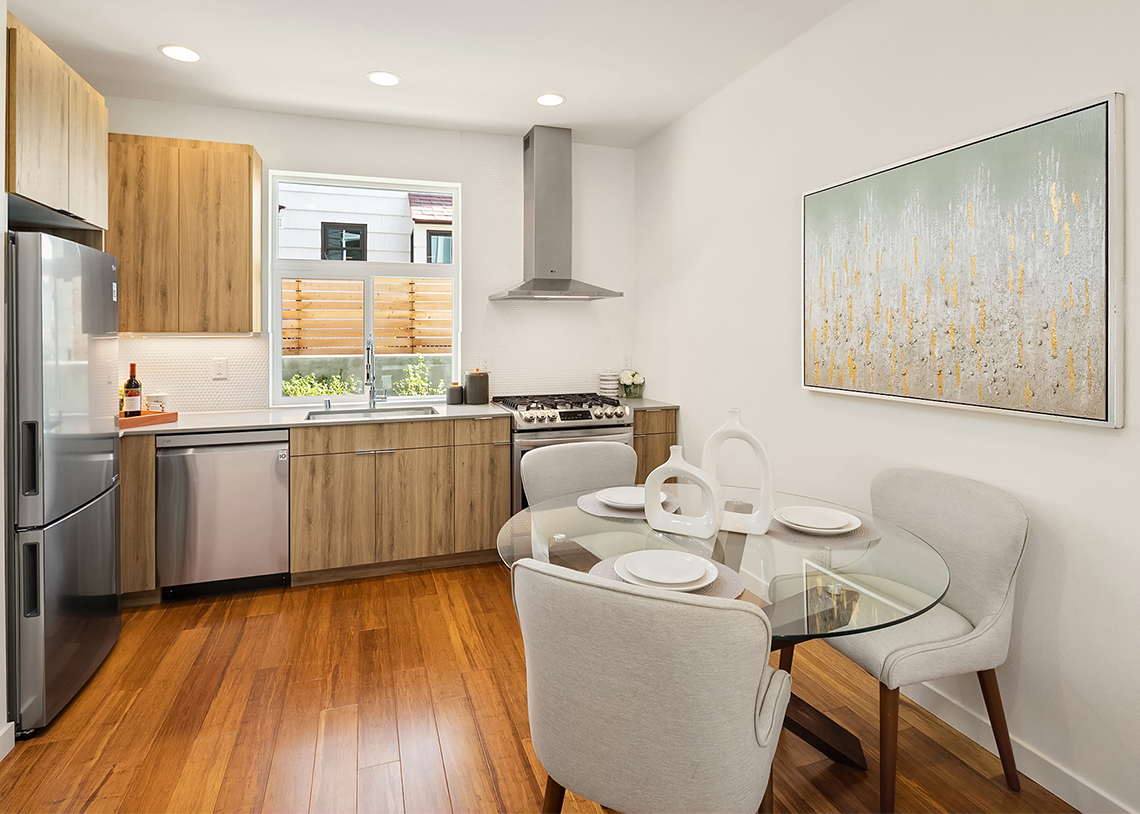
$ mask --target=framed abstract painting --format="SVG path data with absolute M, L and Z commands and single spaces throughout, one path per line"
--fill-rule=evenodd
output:
M 1117 94 L 1053 114 L 1044 119 L 947 148 L 803 196 L 803 385 L 809 389 L 1002 412 L 1113 427 L 1123 424 L 1121 293 L 1123 271 L 1122 162 L 1119 155 L 1122 96 Z

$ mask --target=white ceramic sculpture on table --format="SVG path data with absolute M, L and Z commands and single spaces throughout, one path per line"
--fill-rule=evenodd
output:
M 706 442 L 702 455 L 701 468 L 715 478 L 721 449 L 725 441 L 732 439 L 744 440 L 751 448 L 756 458 L 760 473 L 760 497 L 752 513 L 725 512 L 721 528 L 730 531 L 761 535 L 766 533 L 772 520 L 774 508 L 774 494 L 769 459 L 759 439 L 741 423 L 739 408 L 729 408 L 729 415 L 726 423 L 712 434 Z
M 720 486 L 713 475 L 685 461 L 681 445 L 670 446 L 670 457 L 666 462 L 652 471 L 647 477 L 645 487 L 645 511 L 648 524 L 657 531 L 677 533 L 704 539 L 714 536 L 720 528 L 724 513 L 720 497 Z M 701 490 L 705 509 L 703 514 L 698 516 L 669 513 L 662 506 L 661 489 L 666 479 L 675 478 L 697 484 Z

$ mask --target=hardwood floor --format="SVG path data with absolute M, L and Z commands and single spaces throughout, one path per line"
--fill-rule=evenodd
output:
M 125 611 L 123 636 L 100 671 L 53 725 L 17 747 L 0 765 L 0 810 L 120 812 L 430 812 L 539 811 L 546 777 L 530 746 L 525 697 L 525 664 L 505 567 L 493 564 L 164 604 Z M 787 732 L 782 736 L 774 769 L 777 811 L 875 811 L 877 806 L 877 683 L 825 645 L 798 646 L 793 680 L 799 694 L 861 736 L 871 765 L 867 774 L 837 766 Z M 1026 778 L 1019 795 L 1007 790 L 999 759 L 903 698 L 900 709 L 897 807 L 898 811 L 1070 811 L 1074 810 Z M 565 812 L 601 812 L 599 807 L 568 792 Z

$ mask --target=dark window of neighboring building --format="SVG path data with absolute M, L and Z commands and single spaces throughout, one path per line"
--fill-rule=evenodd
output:
M 452 236 L 450 232 L 428 230 L 427 235 L 427 263 L 452 263 Z
M 321 222 L 321 259 L 330 260 L 350 260 L 363 261 L 367 260 L 367 224 Z

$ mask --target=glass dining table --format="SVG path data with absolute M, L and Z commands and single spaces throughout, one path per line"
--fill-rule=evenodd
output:
M 858 519 L 857 528 L 827 535 L 809 534 L 774 519 L 765 535 L 723 531 L 706 539 L 652 530 L 642 516 L 598 516 L 579 507 L 580 494 L 568 495 L 533 505 L 511 517 L 498 533 L 497 548 L 502 561 L 509 566 L 519 559 L 530 558 L 586 572 L 605 559 L 640 550 L 660 549 L 690 552 L 729 567 L 739 574 L 745 590 L 738 598 L 760 606 L 773 624 L 773 650 L 781 650 L 781 666 L 790 669 L 793 645 L 812 639 L 851 635 L 897 624 L 926 612 L 940 601 L 950 584 L 949 568 L 936 550 L 912 533 L 873 515 L 809 497 L 776 492 L 776 510 L 794 506 L 809 506 L 840 510 Z M 859 738 L 792 693 L 784 726 L 833 760 L 860 769 L 868 768 Z M 758 489 L 722 485 L 725 512 L 750 513 L 759 498 Z M 668 484 L 663 489 L 679 500 L 681 514 L 698 515 L 703 511 L 700 489 L 688 484 Z

